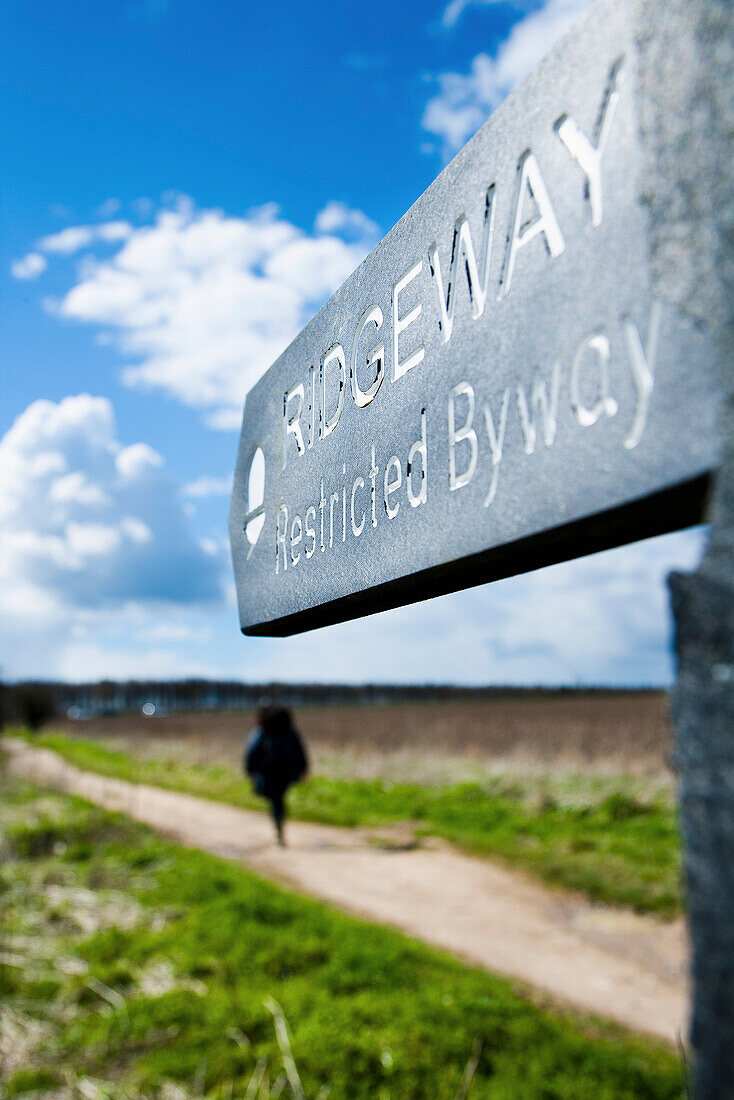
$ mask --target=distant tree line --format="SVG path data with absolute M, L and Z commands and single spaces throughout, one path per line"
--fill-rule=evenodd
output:
M 286 684 L 274 682 L 259 684 L 199 679 L 176 681 L 103 681 L 79 684 L 32 681 L 0 686 L 0 723 L 21 724 L 35 730 L 58 716 L 85 718 L 145 712 L 158 714 L 184 711 L 247 710 L 273 703 L 294 707 L 325 706 L 365 706 L 420 702 L 435 703 L 440 702 L 545 697 L 574 694 L 579 689 L 530 687 L 463 687 L 454 685 L 316 684 Z M 583 689 L 584 694 L 607 692 L 608 688 Z

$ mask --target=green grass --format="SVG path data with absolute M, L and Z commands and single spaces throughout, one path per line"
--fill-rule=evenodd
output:
M 292 790 L 288 800 L 291 816 L 304 820 L 343 826 L 379 826 L 402 821 L 415 822 L 415 834 L 439 836 L 468 851 L 498 857 L 510 865 L 525 868 L 550 884 L 580 891 L 592 899 L 670 918 L 681 909 L 680 847 L 674 808 L 669 795 L 641 796 L 632 777 L 619 776 L 612 780 L 572 776 L 545 787 L 513 777 L 443 787 L 369 780 L 332 779 L 318 775 Z M 152 757 L 142 758 L 89 741 L 48 733 L 32 741 L 53 749 L 77 767 L 136 782 L 143 782 L 253 809 L 263 809 L 263 802 L 251 793 L 248 782 L 231 768 Z
M 286 1061 L 274 1029 L 272 997 L 281 1006 L 290 1027 L 292 1054 L 309 1100 L 327 1085 L 332 1100 L 458 1100 L 468 1061 L 477 1060 L 468 1100 L 641 1100 L 682 1096 L 682 1078 L 678 1060 L 664 1048 L 597 1021 L 539 1007 L 507 982 L 464 966 L 399 934 L 352 919 L 266 882 L 226 861 L 175 845 L 121 815 L 109 813 L 74 798 L 3 779 L 0 800 L 2 864 L 0 887 L 4 964 L 0 968 L 0 996 L 6 1032 L 15 1036 L 0 1093 L 8 1097 L 67 1089 L 64 1095 L 136 1100 L 245 1097 L 254 1073 L 269 1080 L 256 1094 L 267 1098 Z M 281 1095 L 298 1097 L 298 1089 L 287 1087 Z

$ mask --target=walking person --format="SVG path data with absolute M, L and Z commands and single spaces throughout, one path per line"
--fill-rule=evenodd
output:
M 258 713 L 258 726 L 250 735 L 246 745 L 243 763 L 245 772 L 251 777 L 255 792 L 269 801 L 271 814 L 274 821 L 279 845 L 285 846 L 283 827 L 285 816 L 285 796 L 289 787 L 305 778 L 308 772 L 308 760 L 301 736 L 293 724 L 290 712 L 285 707 L 263 707 Z

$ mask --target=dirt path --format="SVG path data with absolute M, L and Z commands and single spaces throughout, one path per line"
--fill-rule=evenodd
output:
M 295 822 L 288 826 L 289 848 L 282 850 L 273 845 L 270 821 L 263 815 L 181 794 L 79 771 L 49 750 L 33 748 L 18 740 L 5 740 L 11 773 L 84 796 L 100 805 L 123 812 L 184 843 L 242 862 L 259 872 L 377 923 L 387 924 L 493 972 L 522 980 L 564 1002 L 675 1044 L 685 1034 L 687 949 L 683 921 L 665 924 L 625 911 L 596 906 L 582 899 L 548 890 L 488 861 L 470 858 L 438 842 L 416 849 L 400 848 L 400 832 L 352 830 Z

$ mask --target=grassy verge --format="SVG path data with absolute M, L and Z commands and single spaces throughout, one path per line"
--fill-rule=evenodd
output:
M 595 900 L 669 917 L 680 911 L 680 849 L 673 804 L 668 796 L 643 797 L 635 792 L 634 780 L 622 775 L 611 780 L 570 777 L 545 788 L 516 777 L 445 786 L 314 777 L 289 794 L 290 814 L 299 819 L 344 826 L 379 826 L 402 821 L 415 822 L 416 835 L 437 835 L 473 853 L 499 856 L 509 864 L 527 869 L 551 884 L 581 891 Z M 263 808 L 241 775 L 222 765 L 191 764 L 176 758 L 139 757 L 92 742 L 53 733 L 29 740 L 53 749 L 77 767 L 136 782 L 144 782 L 252 809 Z
M 220 859 L 174 845 L 121 815 L 107 813 L 79 799 L 4 780 L 0 792 L 0 899 L 3 939 L 0 973 L 0 1057 L 3 1095 L 165 1100 L 285 1097 L 340 1100 L 460 1100 L 531 1100 L 634 1100 L 681 1097 L 681 1071 L 674 1056 L 656 1044 L 626 1035 L 612 1026 L 568 1014 L 554 1014 L 518 994 L 509 983 L 461 965 L 397 934 L 347 917 L 274 886 Z

